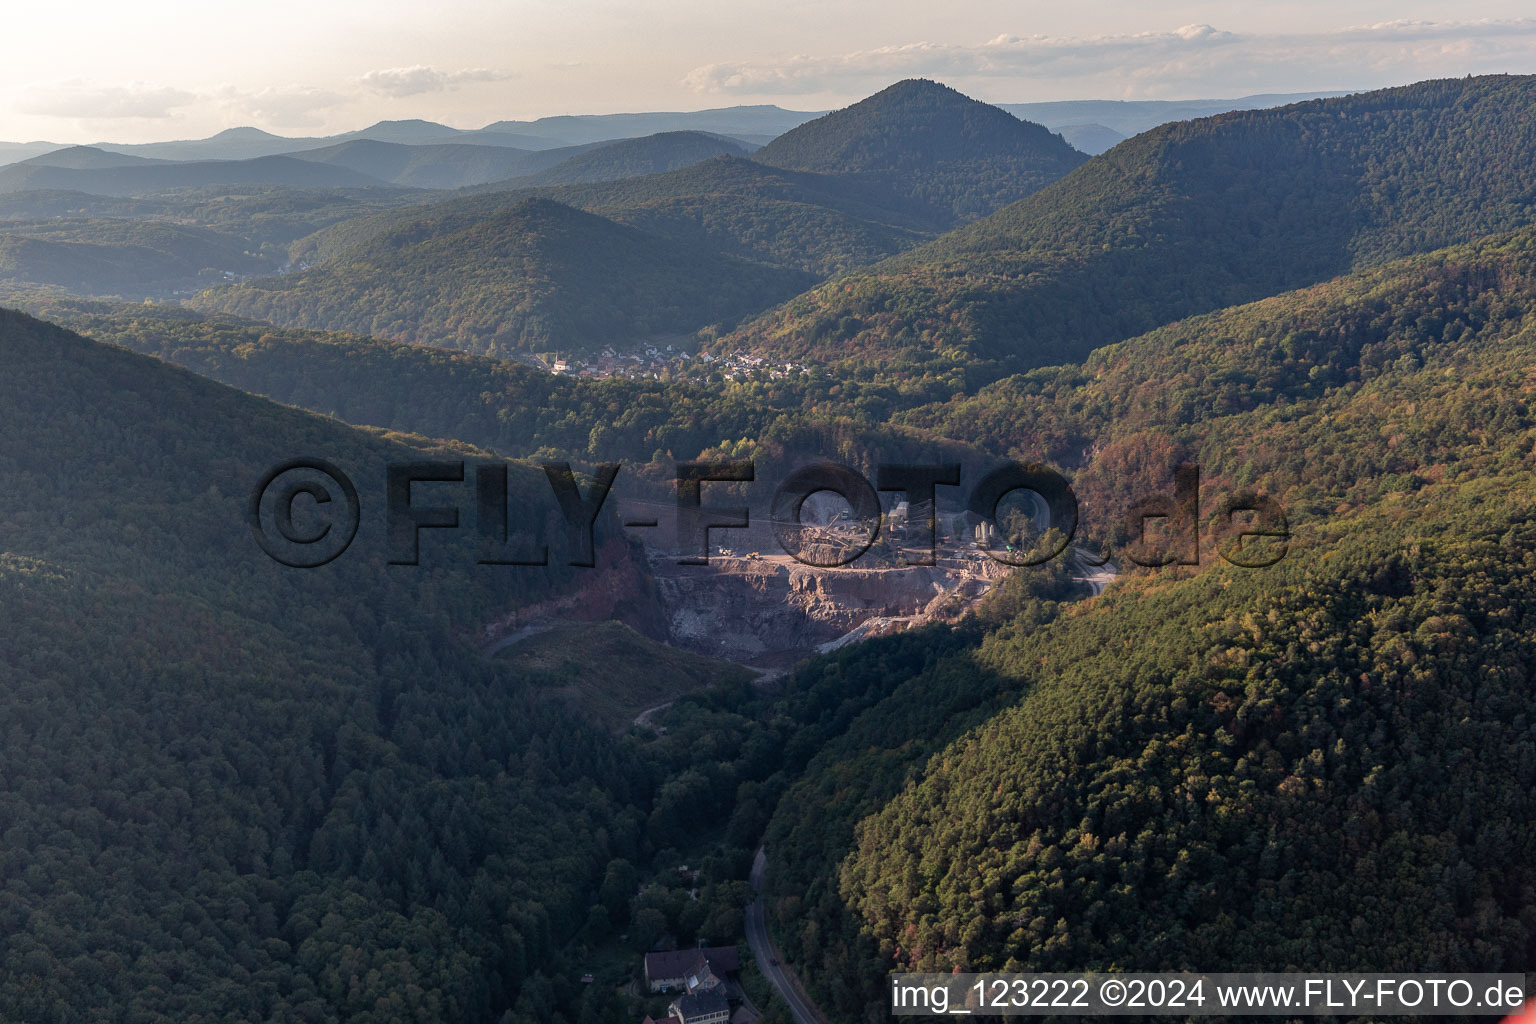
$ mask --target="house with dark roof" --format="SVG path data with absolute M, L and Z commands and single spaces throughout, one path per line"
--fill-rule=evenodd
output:
M 684 994 L 670 1004 L 669 1013 L 683 1024 L 726 1024 L 730 1016 L 730 1011 L 727 997 L 721 987 L 710 990 L 701 990 Z
M 647 985 L 651 992 L 659 992 L 680 990 L 690 992 L 715 989 L 723 985 L 726 975 L 737 972 L 740 968 L 738 951 L 735 945 L 648 953 L 645 957 L 644 968 Z

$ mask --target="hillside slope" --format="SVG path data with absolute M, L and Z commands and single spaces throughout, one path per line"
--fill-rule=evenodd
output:
M 813 291 L 751 324 L 727 344 L 822 359 L 941 366 L 971 363 L 1014 369 L 1079 360 L 1091 349 L 1184 316 L 1303 286 L 1360 267 L 1526 224 L 1536 217 L 1536 133 L 1529 128 L 1536 105 L 1536 78 L 1499 76 L 1439 82 L 1162 126 L 1095 158 L 1065 179 L 995 214 L 856 276 Z
M 147 1021 L 200 1020 L 301 1019 L 333 1024 L 407 1019 L 502 1020 L 535 970 L 557 972 L 558 949 L 585 923 L 588 895 L 619 848 L 602 839 L 621 808 L 646 797 L 629 783 L 643 775 L 605 733 L 539 699 L 514 665 L 490 665 L 471 643 L 486 616 L 568 591 L 572 569 L 478 572 L 447 542 L 422 544 L 431 571 L 387 566 L 382 500 L 385 463 L 474 454 L 371 435 L 211 383 L 185 371 L 8 312 L 0 313 L 0 431 L 0 697 L 8 739 L 0 753 L 0 809 L 9 837 L 0 854 L 6 898 L 0 916 L 0 1017 L 10 1020 L 108 1018 L 128 1013 Z M 326 456 L 357 481 L 364 518 L 352 551 L 319 570 L 286 569 L 258 550 L 245 517 L 250 491 L 266 470 L 297 455 Z M 542 506 L 548 488 L 537 471 L 512 466 L 512 507 Z M 530 1023 L 549 1014 L 518 1011 L 511 1019 Z M 357 977 L 335 973 L 345 958 Z
M 919 779 L 859 828 L 855 851 L 841 870 L 841 891 L 898 969 L 1046 971 L 1118 968 L 1140 970 L 1523 970 L 1536 924 L 1528 888 L 1536 882 L 1536 836 L 1527 825 L 1536 809 L 1536 728 L 1526 669 L 1536 650 L 1536 536 L 1530 530 L 1529 475 L 1476 489 L 1477 503 L 1443 500 L 1402 523 L 1366 516 L 1328 551 L 1307 550 L 1264 572 L 1216 571 L 1176 586 L 1137 588 L 1089 615 L 1066 617 L 1036 636 L 1010 638 L 982 648 L 978 661 L 1011 677 L 1025 695 L 1019 704 L 940 752 Z
M 699 132 L 667 132 L 640 138 L 607 143 L 571 156 L 560 163 L 527 176 L 516 182 L 517 186 L 566 185 L 602 182 L 675 171 L 720 156 L 746 156 L 749 147 L 728 138 Z
M 1087 158 L 1049 131 L 934 82 L 914 79 L 900 82 L 852 106 L 810 121 L 776 138 L 754 154 L 754 160 L 786 169 L 855 176 L 872 186 L 888 190 L 961 222 L 983 216 L 1044 186 L 1080 165 Z
M 771 168 L 749 159 L 722 157 L 670 172 L 595 184 L 523 189 L 516 180 L 496 191 L 450 200 L 421 209 L 397 210 L 343 222 L 300 240 L 291 249 L 295 261 L 314 263 L 341 255 L 390 229 L 428 216 L 439 221 L 443 230 L 455 230 L 501 212 L 526 199 L 543 197 L 700 248 L 748 260 L 824 274 L 870 263 L 938 235 L 944 222 L 914 214 L 896 197 L 838 177 Z
M 872 466 L 874 458 L 939 461 L 964 456 L 951 444 L 926 444 L 918 431 L 890 426 L 880 393 L 866 395 L 836 380 L 727 380 L 723 378 L 582 380 L 512 361 L 349 334 L 274 327 L 269 324 L 171 306 L 87 301 L 34 291 L 12 291 L 0 300 L 77 332 L 167 360 L 234 387 L 364 426 L 457 439 L 507 456 L 567 459 L 574 463 L 621 462 L 625 466 L 614 497 L 646 492 L 674 500 L 673 461 L 739 450 L 739 438 L 752 439 L 764 480 L 804 456 L 819 457 L 835 447 Z
M 1117 542 L 1112 523 L 1132 500 L 1168 491 L 1175 463 L 1200 465 L 1202 570 L 1150 570 L 1050 623 L 1004 589 L 945 658 L 891 646 L 818 666 L 796 685 L 805 694 L 867 678 L 887 692 L 825 746 L 779 806 L 768 840 L 779 936 L 837 1014 L 853 1020 L 886 999 L 887 968 L 1061 970 L 1113 965 L 1129 969 L 1426 969 L 1425 964 L 1501 964 L 1522 970 L 1536 929 L 1529 875 L 1533 721 L 1526 663 L 1536 639 L 1536 537 L 1530 530 L 1536 425 L 1529 399 L 1536 348 L 1536 231 L 1528 229 L 1169 326 L 1094 354 L 1086 365 L 1042 369 L 904 419 L 1020 458 L 1066 465 L 1094 540 Z M 1278 566 L 1246 571 L 1224 565 L 1216 554 L 1221 497 L 1250 488 L 1278 500 L 1290 520 L 1289 552 Z
M 176 163 L 137 162 L 122 166 L 71 168 L 29 163 L 0 168 L 0 193 L 34 190 L 66 190 L 104 196 L 127 196 L 158 193 L 173 189 L 219 186 L 270 185 L 311 188 L 356 187 L 387 184 L 379 179 L 342 167 L 331 167 L 285 156 L 269 156 L 249 160 Z
M 393 229 L 308 272 L 207 291 L 192 302 L 197 308 L 231 312 L 283 325 L 349 331 L 488 354 L 559 351 L 594 353 L 609 345 L 625 345 L 660 334 L 692 331 L 716 321 L 736 319 L 802 289 L 812 280 L 808 275 L 721 258 L 546 200 L 532 198 L 492 216 L 444 225 L 429 218 Z
M 223 273 L 249 273 L 263 269 L 263 264 L 245 250 L 239 241 L 207 230 L 169 223 L 97 218 L 57 218 L 45 220 L 0 222 L 0 280 L 55 285 L 83 295 L 124 295 L 138 299 L 147 294 L 166 295 L 180 289 L 197 289 L 218 281 Z

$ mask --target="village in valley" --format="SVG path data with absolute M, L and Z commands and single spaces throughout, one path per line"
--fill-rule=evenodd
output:
M 701 381 L 713 378 L 729 381 L 757 379 L 770 380 L 786 380 L 810 372 L 810 367 L 801 363 L 771 360 L 744 352 L 718 356 L 708 352 L 696 353 L 689 351 L 683 344 L 647 343 L 626 352 L 609 345 L 595 356 L 581 357 L 550 353 L 527 356 L 524 361 L 554 374 L 588 380 L 623 379 L 696 380 Z

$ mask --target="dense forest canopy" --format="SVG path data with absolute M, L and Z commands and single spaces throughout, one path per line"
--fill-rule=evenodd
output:
M 544 199 L 530 199 L 458 230 L 439 231 L 429 220 L 408 224 L 371 239 L 366 247 L 309 271 L 209 291 L 195 299 L 194 307 L 223 310 L 292 326 L 346 330 L 497 355 L 559 351 L 587 354 L 735 319 L 776 299 L 795 293 L 812 279 L 806 274 L 713 255 Z
M 904 359 L 934 368 L 976 362 L 988 367 L 1025 368 L 1079 360 L 1095 348 L 1175 319 L 1317 282 L 1357 268 L 1528 224 L 1536 213 L 1536 183 L 1531 176 L 1536 80 L 1498 76 L 1438 82 L 1163 125 L 1094 158 L 1062 180 L 990 216 L 860 273 L 823 285 L 762 316 L 722 344 L 844 363 L 854 372 Z
M 1279 566 L 1244 573 L 1215 557 L 1216 502 L 1204 505 L 1202 571 L 1155 570 L 1068 616 L 1033 603 L 986 612 L 987 635 L 937 658 L 870 647 L 856 664 L 808 665 L 803 677 L 835 692 L 870 673 L 901 682 L 893 695 L 860 711 L 844 737 L 821 747 L 779 806 L 769 831 L 774 905 L 786 950 L 803 960 L 817 996 L 850 1020 L 882 1001 L 877 964 L 937 969 L 1206 968 L 1450 969 L 1451 964 L 1523 968 L 1532 951 L 1530 877 L 1528 779 L 1533 763 L 1523 602 L 1536 422 L 1527 403 L 1534 349 L 1530 230 L 1408 260 L 1303 291 L 1185 321 L 1096 353 L 1086 365 L 1040 370 L 910 416 L 930 428 L 1081 463 L 1073 478 L 1084 508 L 1122 509 L 1135 495 L 1167 490 L 1176 462 L 1197 462 L 1208 489 L 1258 488 L 1285 505 L 1295 537 Z M 1116 517 L 1105 515 L 1089 534 L 1116 541 Z
M 1081 164 L 1087 158 L 1050 131 L 935 82 L 915 79 L 896 84 L 852 106 L 805 123 L 776 138 L 753 155 L 757 161 L 790 169 L 851 176 L 870 187 L 887 189 L 961 221 L 974 219 L 1041 188 Z
M 1369 517 L 1266 574 L 1216 571 L 1165 592 L 1125 594 L 1109 609 L 1061 620 L 1056 628 L 982 647 L 982 660 L 1012 676 L 1025 695 L 1018 705 L 934 756 L 920 780 L 859 827 L 855 849 L 841 869 L 841 892 L 896 964 L 927 970 L 1179 969 L 1388 971 L 1525 969 L 1536 933 L 1536 908 L 1531 907 L 1536 730 L 1528 702 L 1532 631 L 1529 477 L 1516 477 L 1403 525 Z
M 440 219 L 439 230 L 450 230 L 500 212 L 527 198 L 544 197 L 706 249 L 774 265 L 789 266 L 824 274 L 881 259 L 937 235 L 946 223 L 890 193 L 864 187 L 841 176 L 788 171 L 741 158 L 717 157 L 684 169 L 609 182 L 533 188 L 512 180 L 494 191 L 441 201 L 428 210 L 397 210 L 346 220 L 293 243 L 294 259 L 311 263 L 342 256 L 387 230 L 427 215 Z
M 748 150 L 742 143 L 725 137 L 699 132 L 677 131 L 615 142 L 570 156 L 558 164 L 527 176 L 526 183 L 536 185 L 577 184 L 618 180 L 675 171 L 720 156 L 745 156 Z
M 243 506 L 262 471 L 297 454 L 322 452 L 362 482 L 381 480 L 383 462 L 424 458 L 433 448 L 360 433 L 11 313 L 0 324 L 4 363 L 0 584 L 6 736 L 0 818 L 4 823 L 0 1016 L 42 1021 L 131 1012 L 145 1020 L 309 1020 L 494 1019 L 585 919 L 585 890 L 624 847 L 639 776 L 605 731 L 542 701 L 518 672 L 484 662 L 472 642 L 488 609 L 518 607 L 571 587 L 571 568 L 471 574 L 472 560 L 428 573 L 386 567 L 380 511 L 367 515 L 351 556 L 308 574 L 271 563 L 251 541 Z M 519 468 L 511 475 L 519 503 L 537 501 L 540 474 Z
M 1442 81 L 1161 126 L 1088 161 L 1050 132 L 931 82 L 909 81 L 790 131 L 756 152 L 703 131 L 490 157 L 420 121 L 309 154 L 202 167 L 75 149 L 0 174 L 0 284 L 5 288 L 0 340 L 0 1018 L 23 1020 L 605 1023 L 663 1012 L 636 982 L 642 952 L 741 941 L 755 850 L 767 844 L 764 908 L 777 945 L 830 1021 L 884 1021 L 888 971 L 1137 969 L 1524 970 L 1536 961 L 1536 730 L 1529 675 L 1536 658 L 1536 411 L 1535 78 Z M 608 507 L 596 523 L 604 568 L 504 566 L 478 565 L 470 481 L 425 483 L 418 498 L 459 502 L 460 530 L 422 531 L 422 566 L 391 565 L 382 505 L 386 465 L 433 459 L 506 469 L 513 541 L 554 540 L 559 524 L 543 462 L 625 463 L 624 485 L 669 497 L 678 460 L 756 459 L 763 478 L 816 457 L 871 473 L 876 462 L 1041 462 L 1071 480 L 1082 514 L 1074 545 L 1119 560 L 1107 591 L 1075 555 L 1004 575 L 964 614 L 759 672 L 667 646 L 662 567 Z M 316 570 L 285 569 L 261 554 L 246 519 L 251 486 L 275 463 L 322 455 L 357 480 L 366 514 L 347 554 Z M 1198 466 L 1197 564 L 1137 568 L 1127 510 L 1171 489 L 1179 467 Z M 646 379 L 554 376 L 519 359 L 657 343 L 714 350 Z M 1226 497 L 1257 492 L 1287 516 L 1284 558 L 1260 570 L 1232 565 Z M 520 177 L 451 196 L 363 182 L 465 180 L 501 169 Z M 773 1024 L 789 1017 L 750 965 L 739 979 Z M 189 304 L 137 302 L 224 278 Z M 1011 518 L 1007 540 L 1040 540 L 1027 516 Z

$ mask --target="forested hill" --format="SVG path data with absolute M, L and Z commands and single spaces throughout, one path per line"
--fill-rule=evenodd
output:
M 1536 922 L 1530 909 L 1532 788 L 1536 781 L 1528 667 L 1536 640 L 1536 537 L 1531 530 L 1536 417 L 1528 400 L 1536 357 L 1536 231 L 1528 229 L 1176 324 L 1094 354 L 1085 366 L 1048 367 L 904 420 L 1030 459 L 1067 462 L 1086 518 L 1112 517 L 1136 496 L 1166 493 L 1177 462 L 1200 465 L 1203 560 L 1199 574 L 1154 569 L 1045 624 L 1025 605 L 995 607 L 975 625 L 989 635 L 939 659 L 892 643 L 809 667 L 794 685 L 809 695 L 867 680 L 892 695 L 835 733 L 779 806 L 767 839 L 778 936 L 841 1020 L 884 1004 L 889 966 L 1031 969 L 1312 968 L 1403 971 L 1528 963 Z M 1250 488 L 1284 506 L 1294 538 L 1279 565 L 1253 571 L 1226 567 L 1214 551 L 1222 497 Z
M 1373 502 L 1393 493 L 1412 492 L 1445 473 L 1477 474 L 1511 457 L 1512 438 L 1529 426 L 1521 368 L 1532 359 L 1536 310 L 1536 227 L 1406 259 L 1290 293 L 1174 323 L 1092 353 L 1083 365 L 1046 368 L 1003 379 L 970 395 L 896 415 L 896 424 L 948 436 L 988 450 L 1069 467 L 1090 518 L 1111 519 L 1130 495 L 1156 491 L 1179 459 L 1195 459 L 1213 486 L 1257 486 L 1290 505 L 1326 510 Z
M 645 800 L 635 765 L 602 730 L 548 707 L 515 668 L 487 663 L 470 640 L 488 612 L 563 592 L 578 569 L 468 572 L 427 539 L 421 570 L 384 565 L 383 463 L 456 453 L 367 434 L 212 383 L 185 371 L 7 312 L 0 315 L 0 623 L 1 818 L 7 840 L 0 849 L 0 1019 L 22 1021 L 101 1019 L 127 1013 L 145 1022 L 279 1020 L 389 1024 L 402 1020 L 543 1021 L 549 1012 L 515 1006 L 527 979 L 560 970 L 559 948 L 585 921 L 589 894 L 633 831 L 629 807 Z M 364 526 L 348 554 L 318 570 L 287 569 L 268 560 L 254 544 L 245 516 L 247 497 L 264 470 L 297 455 L 325 456 L 356 479 Z M 512 509 L 542 507 L 548 488 L 540 473 L 512 467 Z
M 1096 157 L 1063 180 L 1001 211 L 854 277 L 811 291 L 749 325 L 725 344 L 916 372 L 921 365 L 975 362 L 1016 368 L 1079 360 L 1094 347 L 1131 336 L 1178 317 L 1249 300 L 1332 277 L 1349 269 L 1519 226 L 1536 219 L 1536 78 L 1496 76 L 1437 82 L 1162 126 Z
M 771 141 L 753 156 L 764 163 L 789 169 L 855 176 L 964 221 L 983 216 L 1054 181 L 1081 164 L 1087 158 L 1050 131 L 932 81 L 915 79 L 900 82 L 865 100 L 802 125 Z
M 1324 550 L 1307 550 L 1265 572 L 1217 571 L 1190 582 L 1129 592 L 1099 614 L 1064 617 L 1053 628 L 1002 640 L 979 654 L 982 664 L 1013 677 L 1023 701 L 936 756 L 921 779 L 858 829 L 857 847 L 840 874 L 842 891 L 898 969 L 1046 971 L 1083 969 L 1414 971 L 1524 970 L 1536 924 L 1528 896 L 1536 877 L 1536 838 L 1527 826 L 1536 812 L 1536 725 L 1530 713 L 1529 668 L 1536 653 L 1536 556 L 1527 475 L 1458 502 L 1449 492 L 1409 522 L 1368 516 Z
M 268 156 L 249 160 L 170 163 L 143 161 L 122 166 L 95 166 L 80 168 L 42 164 L 21 164 L 0 168 L 0 193 L 41 189 L 69 190 L 104 196 L 128 196 L 192 187 L 266 185 L 311 188 L 382 186 L 383 181 L 344 167 L 315 163 L 288 156 Z
M 603 183 L 516 189 L 457 198 L 422 209 L 395 210 L 346 221 L 316 232 L 293 245 L 293 258 L 310 264 L 344 255 L 391 228 L 426 217 L 437 221 L 441 230 L 456 230 L 505 210 L 526 199 L 540 197 L 583 209 L 702 249 L 764 263 L 824 274 L 873 262 L 939 235 L 943 222 L 911 213 L 893 197 L 836 176 L 788 171 L 741 158 L 721 157 L 671 172 Z
M 384 182 L 426 189 L 457 188 L 514 176 L 546 167 L 564 157 L 546 158 L 541 154 L 508 147 L 460 144 L 411 145 L 367 139 L 356 139 L 329 146 L 289 154 L 293 159 L 345 168 Z
M 490 217 L 444 226 L 429 216 L 390 230 L 310 271 L 207 291 L 192 303 L 199 308 L 233 312 L 282 325 L 352 331 L 393 339 L 502 355 L 523 352 L 595 353 L 607 345 L 628 345 L 654 335 L 690 332 L 715 322 L 731 321 L 800 290 L 813 279 L 803 272 L 767 267 L 704 252 L 547 200 L 531 198 Z
M 1270 570 L 1216 569 L 1193 579 L 1132 582 L 1073 610 L 1005 601 L 975 626 L 985 635 L 896 639 L 809 666 L 791 683 L 792 697 L 835 723 L 821 747 L 802 745 L 810 766 L 780 802 L 769 831 L 768 902 L 780 943 L 833 1021 L 884 1019 L 890 970 L 1523 970 L 1536 926 L 1527 896 L 1532 877 L 1536 728 L 1529 713 L 1528 670 L 1536 630 L 1529 472 L 1340 521 Z M 840 708 L 833 694 L 866 694 Z
M 104 150 L 93 146 L 78 145 L 52 151 L 17 163 L 21 167 L 35 166 L 86 170 L 155 164 L 162 162 L 148 158 Z
M 720 324 L 726 328 L 802 291 L 816 279 L 902 251 L 966 217 L 983 213 L 1058 178 L 1085 159 L 1054 135 L 933 83 L 911 82 L 894 87 L 771 152 L 766 162 L 741 160 L 736 143 L 697 133 L 672 133 L 606 145 L 522 181 L 524 186 L 572 181 L 564 189 L 480 195 L 342 224 L 293 247 L 291 254 L 308 271 L 211 291 L 196 299 L 197 306 L 265 319 L 278 325 L 352 331 L 491 354 L 557 350 L 583 353 Z M 608 221 L 558 208 L 550 199 L 596 212 Z
M 161 222 L 95 218 L 54 218 L 25 221 L 0 221 L 0 279 L 65 287 L 79 294 L 118 295 L 139 298 L 148 293 L 162 294 L 176 288 L 204 287 L 220 278 L 222 271 L 253 272 L 263 268 L 261 262 L 250 255 L 238 239 L 193 226 Z
M 571 156 L 558 164 L 529 176 L 522 182 L 531 185 L 592 183 L 661 173 L 680 169 L 719 156 L 745 156 L 748 150 L 746 146 L 732 139 L 700 132 L 680 132 L 661 133 L 641 138 L 617 141 Z

